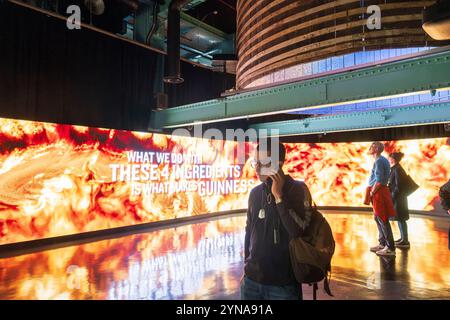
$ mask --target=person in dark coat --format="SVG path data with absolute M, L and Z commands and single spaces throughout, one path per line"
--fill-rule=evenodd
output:
M 449 215 L 450 213 L 450 180 L 442 186 L 441 187 L 439 191 L 440 201 L 441 199 L 441 204 L 444 210 L 446 210 Z
M 450 180 L 440 188 L 439 193 L 440 198 L 443 209 L 447 211 L 448 214 L 450 214 Z M 450 251 L 450 229 L 449 227 L 448 234 L 448 248 Z
M 410 246 L 408 235 L 408 230 L 406 221 L 409 220 L 409 212 L 407 198 L 407 194 L 404 192 L 407 184 L 407 175 L 400 163 L 405 154 L 400 152 L 396 152 L 389 154 L 389 161 L 391 164 L 391 168 L 388 186 L 390 190 L 396 214 L 391 220 L 397 221 L 400 232 L 401 238 L 395 241 L 395 246 L 399 248 L 409 248 Z

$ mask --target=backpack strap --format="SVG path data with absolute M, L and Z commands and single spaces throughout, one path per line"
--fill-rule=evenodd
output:
M 324 280 L 324 290 L 329 296 L 334 297 L 334 296 L 331 292 L 330 288 L 331 274 L 331 267 L 329 264 L 328 267 L 327 273 Z M 329 276 L 328 278 L 328 274 L 329 272 Z
M 296 181 L 294 180 L 292 185 L 288 192 L 288 198 L 294 198 L 297 196 L 294 194 L 292 194 L 295 186 L 300 186 L 303 192 L 304 197 L 303 201 L 304 213 L 304 218 L 298 215 L 293 208 L 288 208 L 288 212 L 296 223 L 301 227 L 303 231 L 307 229 L 311 221 L 312 215 L 316 208 L 315 204 L 313 205 L 312 197 L 306 185 L 302 182 Z
M 317 283 L 313 283 L 313 300 L 317 300 L 317 293 L 318 287 Z

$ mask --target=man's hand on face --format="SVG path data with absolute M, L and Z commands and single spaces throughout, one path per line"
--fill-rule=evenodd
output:
M 285 181 L 285 176 L 282 170 L 280 169 L 276 174 L 269 176 L 272 180 L 272 189 L 271 191 L 275 198 L 276 203 L 281 201 L 283 196 L 283 192 L 282 192 Z
M 450 216 L 450 208 L 447 212 Z

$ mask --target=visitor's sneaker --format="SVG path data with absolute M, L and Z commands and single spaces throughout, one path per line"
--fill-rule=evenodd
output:
M 394 241 L 395 243 L 395 244 L 403 242 L 403 239 L 399 239 Z
M 378 246 L 371 247 L 370 250 L 371 252 L 375 252 L 376 254 L 376 252 L 381 250 L 385 247 L 381 245 L 376 245 Z
M 405 242 L 401 241 L 403 242 L 395 243 L 395 247 L 400 248 L 410 248 L 410 244 L 409 242 Z
M 385 247 L 381 250 L 377 251 L 376 254 L 380 256 L 394 256 L 396 255 L 395 250 L 390 250 L 387 246 Z

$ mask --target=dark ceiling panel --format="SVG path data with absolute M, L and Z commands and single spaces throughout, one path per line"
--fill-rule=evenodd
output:
M 207 0 L 205 3 L 201 4 L 190 10 L 186 12 L 195 18 L 204 22 L 226 33 L 230 34 L 234 34 L 236 31 L 236 0 Z

